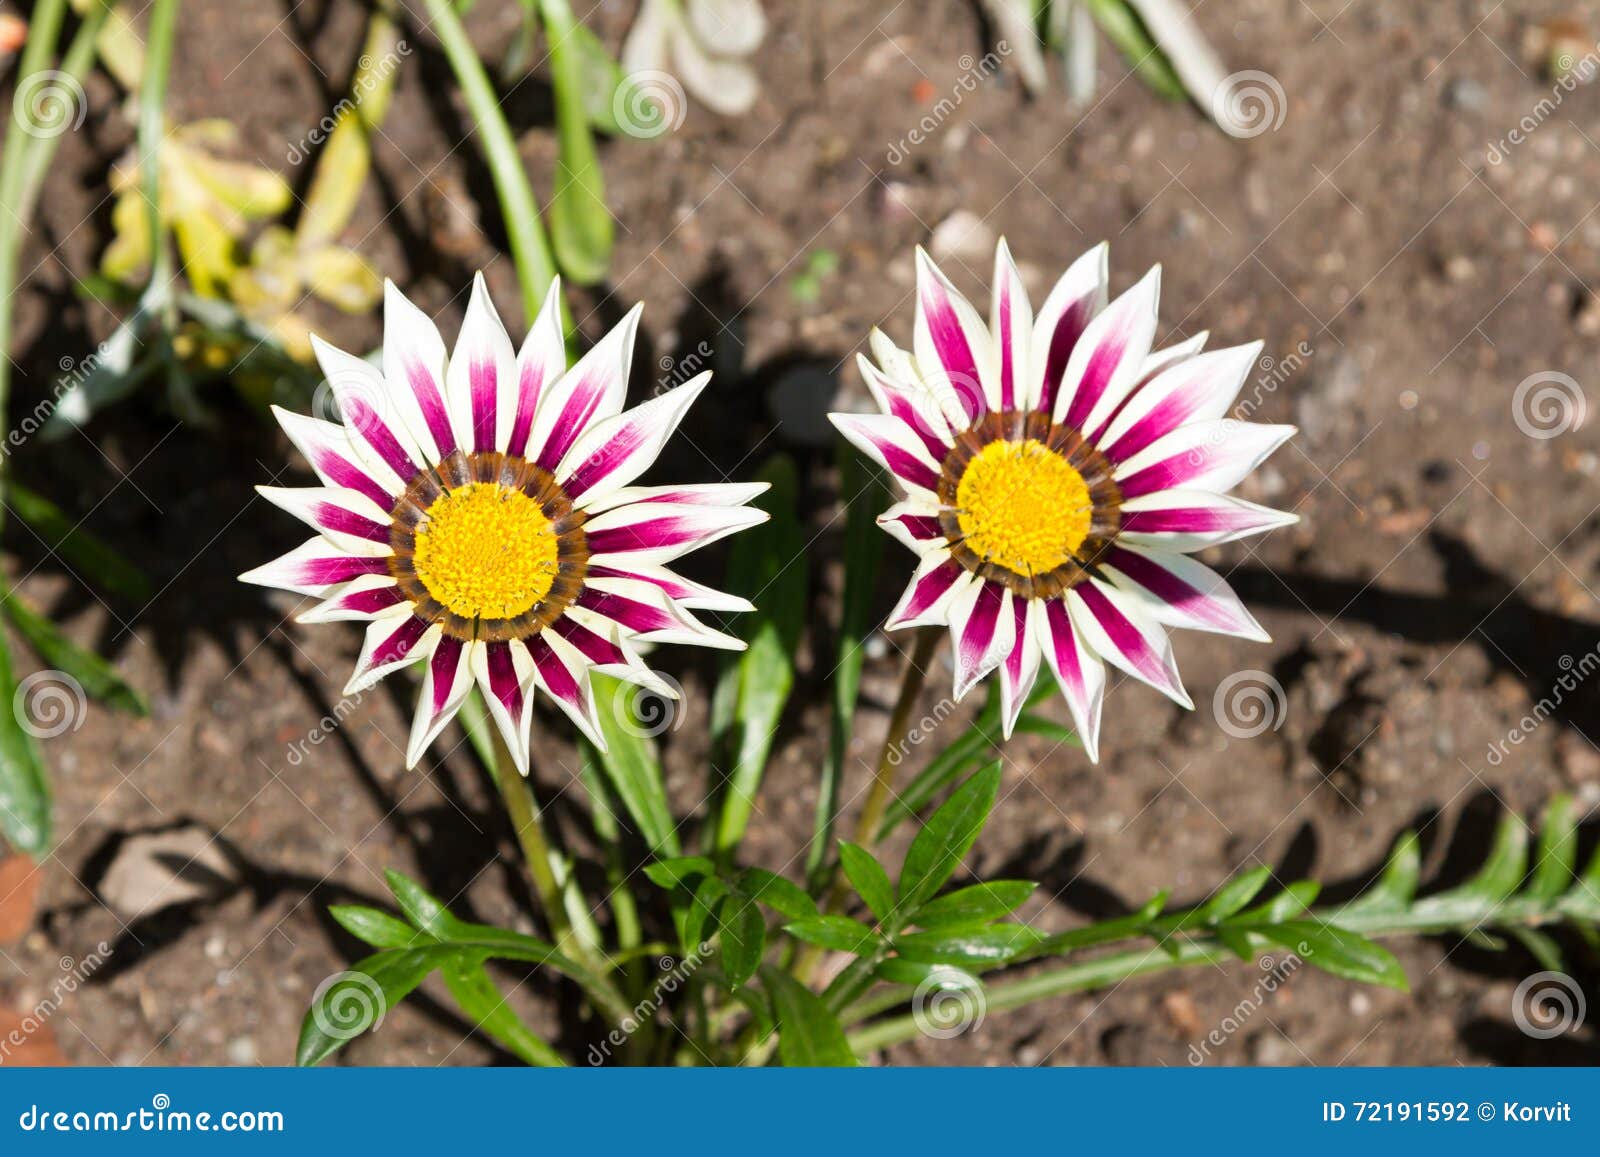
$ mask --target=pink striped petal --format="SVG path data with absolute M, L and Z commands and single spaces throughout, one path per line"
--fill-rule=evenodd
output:
M 599 728 L 589 669 L 582 654 L 559 635 L 547 630 L 526 641 L 533 662 L 536 683 L 572 721 L 582 734 L 602 752 L 607 750 L 605 740 Z
M 990 326 L 998 360 L 995 395 L 989 399 L 991 410 L 1029 409 L 1033 400 L 1032 375 L 1030 363 L 1033 321 L 1032 311 L 1027 292 L 1005 240 L 1001 238 L 996 249 L 993 283 Z
M 610 510 L 588 521 L 585 528 L 592 564 L 628 566 L 631 560 L 665 563 L 737 531 L 767 521 L 768 515 L 757 507 L 716 507 L 663 503 L 640 503 Z M 626 556 L 614 560 L 611 555 Z
M 864 382 L 882 412 L 900 420 L 912 430 L 933 462 L 942 462 L 952 447 L 951 428 L 936 398 L 919 382 L 894 377 L 880 370 L 864 357 L 858 355 L 857 363 Z
M 988 331 L 977 311 L 949 282 L 920 247 L 917 251 L 917 302 L 915 314 L 913 350 L 922 381 L 934 394 L 953 400 L 964 419 L 963 429 L 989 409 L 988 393 L 997 393 L 994 349 Z
M 1261 342 L 1201 354 L 1184 360 L 1157 374 L 1140 388 L 1108 425 L 1098 445 L 1113 461 L 1125 461 L 1185 424 L 1223 418 L 1260 353 Z
M 391 388 L 381 373 L 365 361 L 337 349 L 313 335 L 310 342 L 336 402 L 343 424 L 350 432 L 351 445 L 364 444 L 368 454 L 376 456 L 396 478 L 408 482 L 419 473 L 427 461 L 403 421 L 403 399 L 408 396 L 404 387 Z
M 712 506 L 744 506 L 770 488 L 766 482 L 652 486 L 630 486 L 611 491 L 598 498 L 592 495 L 583 507 L 592 516 L 604 511 L 636 503 L 664 503 Z
M 693 404 L 712 379 L 709 370 L 690 381 L 614 417 L 597 422 L 574 443 L 554 472 L 568 497 L 582 509 L 629 484 L 652 465 Z
M 1171 626 L 1223 634 L 1264 642 L 1271 639 L 1218 573 L 1186 555 L 1121 545 L 1111 547 L 1100 559 L 1114 585 L 1142 597 L 1145 608 L 1154 620 Z
M 1157 689 L 1184 707 L 1192 707 L 1192 703 L 1182 686 L 1167 633 L 1146 611 L 1143 600 L 1118 590 L 1099 579 L 1093 578 L 1070 589 L 1066 598 L 1072 621 L 1086 645 L 1104 659 L 1133 677 Z
M 931 500 L 938 484 L 939 463 L 934 460 L 912 426 L 892 416 L 831 413 L 828 418 L 850 442 L 890 472 L 913 495 Z
M 924 556 L 900 601 L 888 617 L 885 624 L 888 630 L 927 625 L 947 624 L 954 599 L 976 580 L 969 572 L 951 557 L 948 550 L 939 549 Z
M 1230 418 L 1187 425 L 1162 438 L 1124 464 L 1114 474 L 1125 500 L 1176 488 L 1225 492 L 1237 485 L 1297 431 L 1294 426 L 1241 423 Z
M 1064 598 L 1039 602 L 1031 620 L 1035 638 L 1067 701 L 1078 735 L 1091 762 L 1098 762 L 1098 741 L 1106 681 L 1104 665 L 1086 645 L 1073 624 Z
M 925 550 L 927 543 L 942 539 L 944 535 L 938 519 L 936 508 L 927 503 L 903 502 L 893 506 L 877 518 L 878 525 L 912 550 L 920 554 Z
M 467 449 L 473 452 L 492 452 L 507 444 L 516 417 L 520 388 L 513 345 L 491 300 L 483 274 L 477 272 L 459 336 L 449 360 L 446 376 L 446 395 L 452 416 Z
M 349 490 L 361 495 L 383 510 L 391 511 L 410 479 L 400 479 L 362 443 L 358 453 L 355 439 L 346 427 L 272 406 L 272 412 L 287 435 L 315 472 L 328 485 Z
M 553 281 L 535 322 L 525 339 L 516 359 L 516 399 L 504 447 L 505 453 L 523 457 L 531 434 L 537 407 L 546 389 L 567 371 L 566 348 L 562 323 L 561 284 L 558 276 Z M 502 392 L 502 407 L 506 397 Z
M 675 602 L 684 607 L 739 613 L 755 610 L 754 605 L 743 597 L 726 593 L 682 577 L 664 566 L 636 562 L 629 558 L 626 566 L 589 565 L 587 575 L 597 578 L 623 578 L 646 582 L 659 588 Z
M 354 669 L 343 691 L 344 695 L 353 695 L 370 687 L 392 672 L 428 657 L 442 634 L 441 628 L 413 615 L 408 604 L 375 619 L 368 625 L 361 650 Z
M 1091 320 L 1106 307 L 1108 279 L 1108 246 L 1103 242 L 1077 259 L 1056 283 L 1035 317 L 1031 342 L 1029 403 L 1026 408 L 1053 414 L 1070 357 Z
M 982 679 L 997 667 L 1011 650 L 1014 639 L 1015 623 L 1011 605 L 1013 594 L 1001 584 L 979 580 L 970 584 L 951 602 L 949 616 L 955 659 L 954 697 L 958 702 Z
M 529 744 L 534 666 L 525 644 L 518 640 L 482 643 L 470 649 L 469 660 L 475 680 L 483 692 L 484 701 L 509 750 L 520 773 L 527 776 L 529 766 Z
M 683 643 L 732 650 L 743 650 L 745 645 L 741 640 L 717 631 L 701 622 L 690 612 L 670 599 L 661 588 L 642 580 L 613 577 L 596 577 L 592 570 L 577 603 L 577 607 L 614 622 L 629 634 L 645 641 Z
M 1000 667 L 1003 737 L 1009 739 L 1023 707 L 1035 684 L 1042 655 L 1033 619 L 1045 614 L 1045 601 L 1014 597 L 1011 604 L 1013 616 L 1013 641 L 1011 649 Z
M 372 544 L 388 546 L 390 534 L 390 514 L 360 494 L 341 488 L 286 488 L 259 486 L 255 489 L 266 499 L 330 537 L 333 541 L 367 554 Z
M 1297 522 L 1298 515 L 1274 510 L 1234 497 L 1196 490 L 1168 490 L 1127 500 L 1123 505 L 1121 532 L 1134 544 L 1187 553 Z
M 451 636 L 443 636 L 437 642 L 427 664 L 408 742 L 406 757 L 407 770 L 414 768 L 428 748 L 454 717 L 474 685 L 470 652 L 485 645 L 480 642 L 467 643 Z
M 461 430 L 452 425 L 450 410 L 446 400 L 446 348 L 432 319 L 407 298 L 391 281 L 385 281 L 383 371 L 393 397 L 394 413 L 431 466 L 459 448 Z
M 307 624 L 340 621 L 369 621 L 385 614 L 402 603 L 407 601 L 393 578 L 386 574 L 365 574 L 329 589 L 323 601 L 296 616 L 296 621 Z
M 389 575 L 389 548 L 372 546 L 367 553 L 353 553 L 336 545 L 325 537 L 318 536 L 273 561 L 239 576 L 240 581 L 325 598 L 329 588 L 365 575 Z
M 1093 318 L 1071 352 L 1053 412 L 1056 420 L 1084 432 L 1093 441 L 1101 425 L 1142 377 L 1142 368 L 1150 353 L 1156 329 L 1161 267 L 1156 266 L 1135 286 L 1109 304 L 1103 311 Z
M 571 446 L 595 423 L 622 412 L 642 305 L 635 308 L 544 393 L 538 405 L 528 443 L 528 455 L 542 467 L 553 471 Z

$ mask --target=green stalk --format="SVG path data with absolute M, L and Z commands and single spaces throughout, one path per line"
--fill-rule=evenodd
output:
M 169 77 L 179 0 L 155 0 L 149 20 L 147 58 L 139 96 L 137 147 L 152 245 L 150 285 L 163 288 L 172 279 L 172 257 L 163 232 L 160 205 L 160 184 L 159 161 L 166 130 L 165 101 Z
M 487 73 L 472 44 L 451 0 L 425 0 L 432 27 L 458 80 L 481 141 L 484 156 L 492 174 L 523 297 L 526 320 L 531 326 L 555 277 L 555 268 L 537 204 L 512 135 Z
M 540 904 L 554 940 L 562 951 L 580 960 L 586 960 L 587 956 L 577 941 L 566 913 L 560 888 L 551 865 L 551 854 L 529 785 L 517 770 L 514 760 L 499 727 L 490 728 L 495 751 L 491 769 L 519 841 Z
M 85 13 L 57 69 L 75 83 L 80 83 L 93 67 L 96 57 L 98 39 L 111 11 L 110 0 L 104 0 Z M 23 224 L 31 220 L 46 175 L 60 140 L 60 134 L 35 139 L 23 158 L 24 177 L 18 202 L 17 217 Z

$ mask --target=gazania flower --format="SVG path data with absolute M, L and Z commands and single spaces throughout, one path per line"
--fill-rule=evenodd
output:
M 751 604 L 677 576 L 666 564 L 696 548 L 766 518 L 746 505 L 765 485 L 634 486 L 710 379 L 709 372 L 624 412 L 623 406 L 639 314 L 638 307 L 569 369 L 561 329 L 558 285 L 553 287 L 519 353 L 515 350 L 478 276 L 452 357 L 429 318 L 387 284 L 382 369 L 318 341 L 314 348 L 345 424 L 274 410 L 285 431 L 326 485 L 312 488 L 261 487 L 259 492 L 318 531 L 310 542 L 241 579 L 318 598 L 300 622 L 359 620 L 369 625 L 346 695 L 358 692 L 400 668 L 423 663 L 422 689 L 405 758 L 412 767 L 477 684 L 520 770 L 527 771 L 533 690 L 548 694 L 590 740 L 604 746 L 596 724 L 591 669 L 673 693 L 639 658 L 635 642 L 673 641 L 736 649 L 744 644 L 699 622 L 688 608 L 742 612 Z
M 1296 521 L 1294 517 L 1225 494 L 1294 432 L 1294 427 L 1245 424 L 1225 417 L 1258 354 L 1261 343 L 1201 353 L 1206 334 L 1155 352 L 1159 267 L 1107 305 L 1107 248 L 1101 245 L 1071 265 L 1035 314 L 1004 241 L 998 246 L 989 326 L 919 249 L 913 352 L 906 353 L 875 330 L 870 343 L 878 365 L 861 356 L 861 371 L 882 415 L 831 414 L 842 434 L 895 475 L 907 495 L 878 521 L 922 558 L 888 627 L 948 625 L 953 639 L 957 698 L 998 667 L 1007 736 L 1036 680 L 1042 655 L 1061 686 L 1088 754 L 1096 760 L 1106 662 L 1188 706 L 1165 627 L 1186 627 L 1266 641 L 1267 636 L 1218 574 L 1189 556 L 1190 552 Z

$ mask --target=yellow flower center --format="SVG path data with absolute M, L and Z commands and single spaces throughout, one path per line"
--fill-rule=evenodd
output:
M 558 534 L 539 503 L 525 493 L 492 483 L 476 482 L 445 492 L 430 505 L 414 536 L 414 571 L 431 596 L 450 611 L 467 619 L 513 619 L 533 608 L 550 592 L 558 571 Z
M 1089 487 L 1081 474 L 1066 459 L 1036 439 L 1019 442 L 993 440 L 968 462 L 956 488 L 957 519 L 967 547 L 978 557 L 1023 575 L 1046 575 L 1069 561 L 1087 538 L 1092 525 L 1093 507 Z

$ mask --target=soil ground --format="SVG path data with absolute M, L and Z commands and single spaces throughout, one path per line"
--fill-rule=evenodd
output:
M 1600 36 L 1600 11 L 1571 3 L 1210 0 L 1196 15 L 1231 67 L 1265 69 L 1283 89 L 1282 125 L 1245 140 L 1224 136 L 1191 107 L 1159 100 L 1106 51 L 1092 107 L 1066 112 L 1059 92 L 1029 101 L 1007 65 L 965 91 L 992 34 L 969 4 L 770 0 L 761 103 L 735 122 L 693 106 L 679 131 L 653 142 L 616 139 L 602 153 L 619 236 L 612 284 L 576 300 L 589 331 L 647 301 L 639 393 L 707 342 L 720 379 L 664 474 L 744 477 L 777 448 L 800 455 L 820 561 L 837 556 L 831 474 L 814 427 L 834 374 L 842 408 L 865 400 L 850 358 L 875 323 L 909 341 L 912 249 L 958 212 L 982 223 L 967 241 L 942 241 L 944 268 L 972 294 L 987 285 L 992 237 L 1004 233 L 1037 291 L 1090 244 L 1108 238 L 1115 290 L 1163 263 L 1163 329 L 1173 340 L 1209 328 L 1214 347 L 1265 339 L 1253 419 L 1298 424 L 1302 432 L 1241 493 L 1300 514 L 1299 526 L 1213 555 L 1275 638 L 1268 646 L 1189 634 L 1176 642 L 1194 713 L 1126 683 L 1109 695 L 1102 762 L 1029 738 L 1008 748 L 1002 801 L 972 869 L 1045 881 L 1028 917 L 1053 930 L 1123 909 L 1164 887 L 1188 901 L 1255 862 L 1354 891 L 1403 829 L 1422 828 L 1428 874 L 1453 879 L 1482 857 L 1497 808 L 1534 812 L 1556 790 L 1574 792 L 1586 817 L 1600 804 L 1596 689 L 1582 685 L 1520 743 L 1489 753 L 1600 640 L 1592 577 L 1600 547 L 1595 424 L 1532 437 L 1515 409 L 1518 384 L 1538 373 L 1592 374 L 1600 278 L 1600 84 L 1556 93 L 1527 43 L 1546 20 L 1576 15 Z M 110 654 L 155 703 L 147 721 L 91 710 L 79 729 L 48 741 L 60 842 L 45 868 L 36 927 L 0 955 L 0 1007 L 31 1008 L 73 959 L 110 944 L 108 960 L 50 1023 L 72 1063 L 286 1064 L 311 990 L 361 953 L 324 915 L 329 902 L 381 902 L 385 868 L 409 872 L 478 918 L 529 927 L 513 840 L 468 751 L 444 743 L 416 773 L 402 770 L 410 690 L 389 686 L 340 702 L 359 633 L 292 623 L 293 602 L 238 585 L 232 577 L 295 544 L 296 528 L 250 490 L 285 471 L 286 446 L 244 409 L 219 402 L 224 421 L 209 431 L 130 405 L 59 445 L 25 447 L 15 469 L 151 572 L 161 593 L 146 607 L 102 606 L 8 522 L 21 588 Z M 892 1049 L 893 1064 L 1187 1064 L 1198 1045 L 1212 1064 L 1595 1063 L 1595 1028 L 1541 1043 L 1513 1027 L 1512 991 L 1534 960 L 1439 939 L 1399 943 L 1412 993 L 1367 989 L 1303 968 L 1247 1017 L 1236 1014 L 1263 979 L 1256 964 L 1204 968 L 989 1016 L 969 1034 Z M 454 332 L 472 269 L 483 266 L 504 314 L 517 315 L 515 285 L 489 183 L 432 38 L 415 33 L 358 220 L 345 236 Z M 179 36 L 173 118 L 230 117 L 248 154 L 305 182 L 284 158 L 336 101 L 363 34 L 360 5 L 189 0 Z M 70 292 L 107 242 L 106 169 L 130 141 L 114 89 L 94 78 L 87 123 L 65 141 L 47 189 L 21 304 L 19 408 L 109 331 L 113 318 Z M 241 868 L 237 889 L 127 926 L 94 898 L 120 840 L 189 820 L 218 832 Z M 812 809 L 830 639 L 817 628 L 752 830 L 748 862 L 784 865 L 803 844 Z M 341 1056 L 353 1064 L 479 1064 L 503 1061 L 440 1001 L 408 1001 Z M 708 666 L 680 652 L 661 656 L 696 708 L 665 740 L 673 794 L 687 808 L 702 795 Z M 1216 691 L 1237 671 L 1271 676 L 1285 692 L 1276 730 L 1233 739 L 1213 708 Z M 868 664 L 850 793 L 862 788 L 892 701 L 902 640 L 877 639 Z M 530 171 L 546 189 L 554 159 L 547 90 L 530 79 L 506 101 Z M 536 753 L 538 790 L 571 833 L 572 748 L 552 721 Z M 559 1034 L 568 993 L 530 982 L 515 999 L 533 1023 Z M 470 25 L 484 48 L 507 43 L 515 5 L 478 4 Z M 326 314 L 317 326 L 350 348 L 372 348 L 379 320 Z M 634 6 L 605 0 L 587 19 L 615 47 Z M 886 612 L 911 559 L 890 542 L 879 599 Z M 838 264 L 813 284 L 796 281 L 825 250 Z M 902 143 L 950 95 L 922 143 Z M 1490 151 L 1528 117 L 1526 140 Z M 1232 1016 L 1221 1046 L 1202 1041 Z

